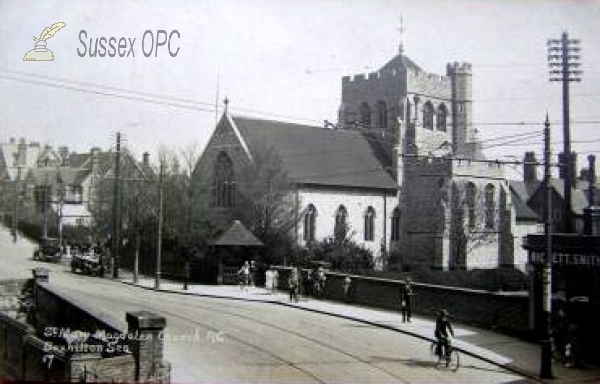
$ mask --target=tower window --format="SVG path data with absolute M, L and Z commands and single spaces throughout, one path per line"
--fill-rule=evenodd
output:
M 437 130 L 443 132 L 447 131 L 447 109 L 445 105 L 446 104 L 440 104 L 437 111 Z
M 388 116 L 387 105 L 385 101 L 381 100 L 377 102 L 377 126 L 380 128 L 387 128 L 388 126 Z
M 364 231 L 364 240 L 367 241 L 373 241 L 374 239 L 374 227 L 375 211 L 373 207 L 369 206 L 365 214 Z
M 493 229 L 495 220 L 495 201 L 494 203 L 495 188 L 492 184 L 488 184 L 485 188 L 484 200 L 485 206 L 485 229 Z
M 466 201 L 468 212 L 468 223 L 469 229 L 474 229 L 476 225 L 476 211 L 475 213 L 476 205 L 476 196 L 477 192 L 475 184 L 469 181 L 466 188 Z
M 225 152 L 221 152 L 217 157 L 214 168 L 213 183 L 213 205 L 217 207 L 233 207 L 235 203 L 235 182 L 234 177 L 233 164 L 229 156 Z
M 310 203 L 305 212 L 304 219 L 304 238 L 306 242 L 311 242 L 315 240 L 316 211 L 315 206 Z
M 371 109 L 367 103 L 363 102 L 360 107 L 359 115 L 359 123 L 361 128 L 367 128 L 367 129 L 371 128 Z
M 393 212 L 392 214 L 391 223 L 391 241 L 399 241 L 400 239 L 400 217 L 401 219 L 400 211 L 399 207 L 396 207 Z
M 423 109 L 423 126 L 424 128 L 429 130 L 433 130 L 433 123 L 434 109 L 432 103 L 428 101 L 424 104 Z

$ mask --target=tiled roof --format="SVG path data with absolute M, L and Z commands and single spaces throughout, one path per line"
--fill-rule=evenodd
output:
M 214 244 L 224 246 L 232 245 L 245 246 L 263 246 L 263 244 L 260 240 L 256 238 L 254 234 L 249 230 L 239 221 L 235 220 L 231 226 L 216 240 Z
M 54 168 L 31 168 L 28 173 L 27 179 L 35 185 L 41 186 L 42 185 L 55 185 L 59 179 L 66 185 L 79 185 L 91 171 L 86 169 L 62 168 L 58 169 Z
M 515 212 L 515 218 L 519 221 L 539 221 L 540 217 L 530 208 L 522 198 L 512 187 L 512 181 L 511 184 L 511 189 L 510 187 L 512 201 Z
M 527 203 L 540 184 L 540 181 L 533 181 L 527 182 L 515 180 L 511 180 L 509 183 L 511 191 L 517 195 L 523 202 Z
M 588 202 L 587 198 L 585 194 L 582 190 L 578 189 L 573 189 L 571 197 L 572 207 L 573 213 L 579 215 L 583 215 L 583 209 L 588 206 Z M 564 180 L 560 179 L 552 179 L 551 182 L 552 186 L 561 197 L 564 201 Z
M 251 118 L 232 116 L 234 123 L 248 147 L 251 154 L 266 148 L 272 147 L 281 159 L 283 168 L 294 183 L 326 186 L 381 189 L 397 190 L 397 184 L 386 172 L 384 168 L 375 156 L 366 139 L 358 132 L 325 129 L 325 128 Z

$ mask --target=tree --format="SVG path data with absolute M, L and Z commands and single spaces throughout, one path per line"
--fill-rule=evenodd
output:
M 255 234 L 265 245 L 267 263 L 283 262 L 285 256 L 293 252 L 294 240 L 292 235 L 299 219 L 297 208 L 296 194 L 292 184 L 281 164 L 281 160 L 273 147 L 268 147 L 253 154 L 253 159 L 242 166 L 239 173 L 237 200 L 234 209 L 235 214 L 242 222 L 246 223 Z
M 311 261 L 320 261 L 329 262 L 334 270 L 335 269 L 355 272 L 361 270 L 372 269 L 374 265 L 374 257 L 372 252 L 357 244 L 353 239 L 356 232 L 351 230 L 350 225 L 344 222 L 343 226 L 338 226 L 333 237 L 328 238 L 321 241 L 312 243 L 303 251 L 299 262 L 304 265 L 309 266 Z

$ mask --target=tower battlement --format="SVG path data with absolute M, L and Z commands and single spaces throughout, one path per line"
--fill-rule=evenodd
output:
M 383 70 L 361 74 L 357 74 L 352 76 L 346 76 L 342 77 L 342 84 L 363 83 L 367 83 L 370 81 L 377 81 L 391 79 L 395 78 L 399 75 L 400 71 L 395 69 L 391 70 Z
M 455 74 L 473 75 L 472 74 L 472 66 L 470 63 L 466 62 L 454 62 L 452 63 L 448 63 L 447 66 L 447 76 L 451 76 Z

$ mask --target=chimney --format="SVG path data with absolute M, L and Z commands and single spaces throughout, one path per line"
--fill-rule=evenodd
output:
M 17 152 L 18 159 L 17 164 L 18 167 L 25 167 L 27 164 L 27 144 L 24 138 L 21 138 L 19 141 Z
M 149 167 L 150 165 L 149 160 L 149 156 L 150 156 L 148 152 L 144 152 L 143 155 L 143 164 L 145 167 Z
M 571 174 L 572 187 L 573 189 L 577 188 L 577 154 L 574 152 L 572 152 L 571 163 L 571 170 L 570 168 Z M 564 180 L 565 179 L 564 164 L 566 163 L 564 153 L 559 153 L 558 157 L 559 159 L 559 164 L 561 164 L 559 174 L 560 178 Z
M 92 147 L 91 150 L 91 168 L 92 172 L 98 171 L 99 161 L 100 148 L 98 147 Z
M 69 164 L 69 152 L 68 147 L 64 146 L 60 146 L 58 150 L 60 157 L 60 161 L 63 167 L 64 166 L 68 166 Z
M 537 160 L 534 152 L 526 152 L 524 158 L 523 170 L 524 172 L 524 182 L 534 182 L 538 181 L 537 172 Z

